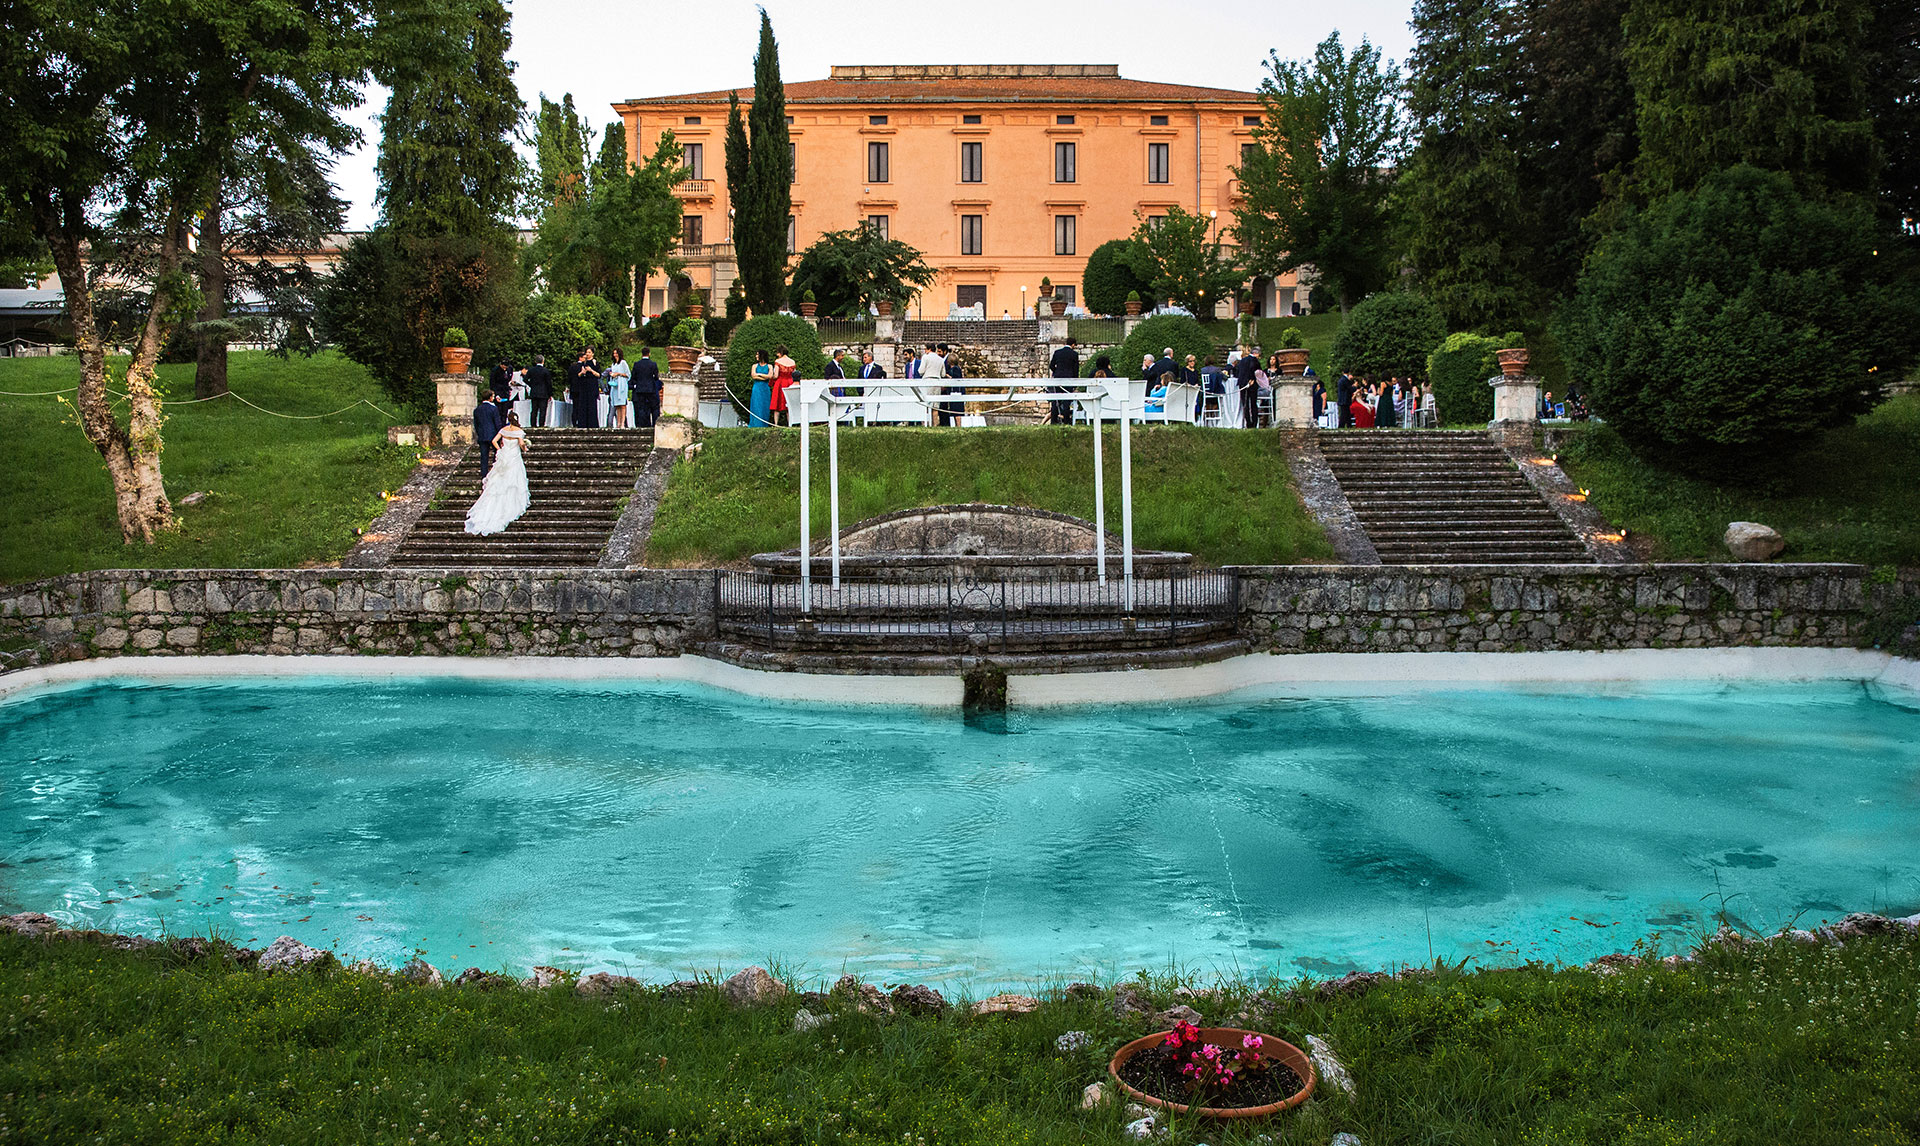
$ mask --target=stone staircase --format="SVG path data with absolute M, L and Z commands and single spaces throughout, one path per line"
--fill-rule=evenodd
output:
M 479 449 L 469 448 L 437 499 L 405 538 L 388 563 L 393 566 L 428 567 L 469 566 L 590 567 L 596 564 L 620 515 L 621 503 L 632 493 L 638 473 L 653 449 L 653 432 L 648 429 L 529 429 L 527 463 L 531 500 L 529 510 L 503 533 L 483 538 L 464 533 L 465 515 L 480 491 Z
M 1586 547 L 1534 489 L 1503 450 L 1477 431 L 1325 431 L 1318 435 L 1318 445 L 1367 536 L 1384 564 L 1584 563 L 1593 560 Z

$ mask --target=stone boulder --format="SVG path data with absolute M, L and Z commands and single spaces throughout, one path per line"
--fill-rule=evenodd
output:
M 1123 1017 L 1151 1014 L 1154 1009 L 1153 1005 L 1145 990 L 1135 984 L 1123 983 L 1116 987 L 1114 991 L 1113 1007 L 1118 1016 Z
M 0 930 L 28 937 L 39 937 L 48 935 L 60 928 L 58 921 L 47 915 L 37 912 L 25 912 L 0 917 Z
M 1157 1024 L 1170 1028 L 1182 1022 L 1197 1026 L 1203 1025 L 1203 1018 L 1200 1012 L 1190 1006 L 1183 1004 L 1178 1004 L 1154 1014 L 1154 1020 Z
M 1014 994 L 1001 994 L 976 1002 L 971 1009 L 974 1015 L 1006 1014 L 1011 1015 L 1030 1014 L 1038 1008 L 1040 1002 L 1036 997 Z
M 571 973 L 551 966 L 533 966 L 531 976 L 522 983 L 530 989 L 543 990 L 568 979 Z
M 1363 995 L 1375 987 L 1391 982 L 1392 976 L 1383 973 L 1355 971 L 1336 979 L 1321 983 L 1315 990 L 1316 997 L 1326 1000 L 1342 997 Z
M 1762 524 L 1750 522 L 1732 522 L 1728 527 L 1724 537 L 1724 543 L 1735 560 L 1753 562 L 1772 560 L 1783 552 L 1786 546 L 1784 538 L 1772 528 Z
M 329 953 L 306 945 L 289 936 L 281 936 L 260 953 L 257 964 L 259 970 L 269 972 L 280 970 L 295 970 L 324 964 L 330 957 Z
M 918 984 L 897 986 L 890 997 L 895 1010 L 911 1015 L 923 1016 L 944 1014 L 949 1008 L 949 1004 L 937 989 Z
M 833 1015 L 817 1015 L 805 1009 L 800 1009 L 794 1016 L 794 1030 L 799 1033 L 808 1033 L 818 1029 L 832 1021 Z
M 726 980 L 721 987 L 722 992 L 728 1000 L 738 1006 L 753 1006 L 773 1004 L 789 993 L 789 989 L 762 967 L 755 966 L 745 969 Z
M 832 997 L 851 1001 L 858 1012 L 891 1015 L 895 1009 L 887 995 L 874 985 L 861 982 L 852 975 L 847 975 L 838 980 L 830 993 Z
M 477 967 L 464 970 L 453 980 L 453 986 L 483 990 L 499 989 L 515 985 L 516 981 L 509 977 L 498 973 L 485 971 Z
M 408 962 L 398 973 L 400 978 L 417 985 L 435 987 L 444 986 L 444 978 L 439 969 L 417 957 Z
M 612 998 L 623 990 L 638 987 L 638 981 L 631 977 L 600 972 L 582 976 L 575 984 L 576 993 L 586 997 Z

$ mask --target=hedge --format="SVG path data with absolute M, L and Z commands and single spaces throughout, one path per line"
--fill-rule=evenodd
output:
M 1375 293 L 1354 307 L 1334 340 L 1328 362 L 1334 374 L 1345 371 L 1377 380 L 1393 376 L 1419 378 L 1425 374 L 1429 356 L 1446 335 L 1445 322 L 1438 307 L 1422 295 L 1405 291 Z
M 1497 337 L 1468 332 L 1450 334 L 1428 357 L 1427 370 L 1438 407 L 1439 420 L 1446 424 L 1461 424 L 1492 421 L 1494 411 L 1494 393 L 1486 381 L 1500 372 L 1495 354 L 1496 350 L 1524 346 L 1522 334 L 1512 333 Z
M 728 344 L 726 359 L 726 382 L 730 393 L 743 409 L 749 405 L 752 384 L 751 371 L 757 350 L 767 350 L 770 360 L 777 356 L 777 348 L 784 344 L 795 363 L 800 377 L 816 379 L 824 377 L 825 359 L 817 331 L 799 316 L 778 313 L 750 318 L 735 328 Z
M 1198 363 L 1203 364 L 1217 349 L 1214 339 L 1196 319 L 1179 315 L 1160 315 L 1143 320 L 1120 346 L 1108 352 L 1115 377 L 1142 379 L 1141 359 L 1144 354 L 1151 354 L 1157 361 L 1165 348 L 1172 346 L 1175 365 L 1183 365 L 1187 354 L 1194 355 Z M 1096 355 L 1082 355 L 1081 377 L 1091 376 Z

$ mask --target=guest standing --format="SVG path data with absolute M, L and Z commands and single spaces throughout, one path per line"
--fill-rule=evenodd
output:
M 1349 408 L 1352 428 L 1373 428 L 1375 423 L 1374 407 L 1370 404 L 1371 396 L 1368 388 L 1363 384 L 1356 385 L 1354 396 Z
M 1241 348 L 1242 354 L 1233 364 L 1234 377 L 1239 388 L 1238 394 L 1241 414 L 1240 423 L 1242 427 L 1251 428 L 1257 423 L 1257 389 L 1255 375 L 1259 368 L 1259 360 L 1249 344 Z
M 490 392 L 480 400 L 473 413 L 472 422 L 475 443 L 479 448 L 480 477 L 484 481 L 492 467 L 494 455 L 494 440 L 506 423 L 506 418 L 499 403 Z
M 787 391 L 797 380 L 797 363 L 791 358 L 787 347 L 783 344 L 776 347 L 777 353 L 774 361 L 775 373 L 770 410 L 777 425 L 790 425 L 789 401 Z
M 662 383 L 657 364 L 650 356 L 650 348 L 643 347 L 640 358 L 632 366 L 632 383 L 636 407 L 635 414 L 635 425 L 642 427 L 653 427 L 658 423 L 661 407 Z
M 609 425 L 615 428 L 626 428 L 629 423 L 629 395 L 632 367 L 625 361 L 622 349 L 615 348 L 612 353 L 612 361 L 605 374 L 609 397 Z
M 773 424 L 771 416 L 771 394 L 776 372 L 769 360 L 768 352 L 763 349 L 755 351 L 755 361 L 750 371 L 752 385 L 749 409 L 749 425 L 755 427 L 769 427 Z
M 1342 370 L 1336 382 L 1336 402 L 1339 428 L 1349 428 L 1354 426 L 1353 404 L 1356 398 L 1356 386 L 1352 374 L 1348 371 Z
M 547 427 L 549 408 L 553 393 L 553 381 L 551 372 L 544 362 L 544 355 L 535 354 L 534 364 L 527 372 L 530 405 L 531 425 L 535 427 Z
M 1049 361 L 1050 376 L 1054 379 L 1077 379 L 1079 375 L 1080 361 L 1077 349 L 1077 340 L 1070 336 L 1064 345 L 1053 352 Z M 1049 405 L 1048 424 L 1063 425 L 1071 422 L 1072 401 L 1067 399 L 1053 399 Z
M 598 404 L 601 374 L 594 359 L 592 348 L 588 347 L 581 350 L 575 362 L 569 370 L 568 383 L 569 398 L 573 404 L 572 423 L 575 428 L 598 428 Z
M 872 351 L 869 349 L 862 352 L 862 366 L 860 374 L 860 378 L 864 380 L 879 380 L 887 378 L 886 371 L 874 359 Z

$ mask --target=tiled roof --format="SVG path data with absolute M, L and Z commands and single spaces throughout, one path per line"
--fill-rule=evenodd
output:
M 790 82 L 784 86 L 788 105 L 912 103 L 965 104 L 1019 103 L 1250 103 L 1258 100 L 1254 92 L 1134 80 L 1123 78 L 1109 65 L 1044 65 L 1010 66 L 957 65 L 953 66 L 835 66 L 831 79 Z M 638 98 L 624 102 L 629 105 L 665 105 L 725 103 L 730 94 L 737 94 L 745 104 L 751 101 L 753 90 L 749 88 Z

